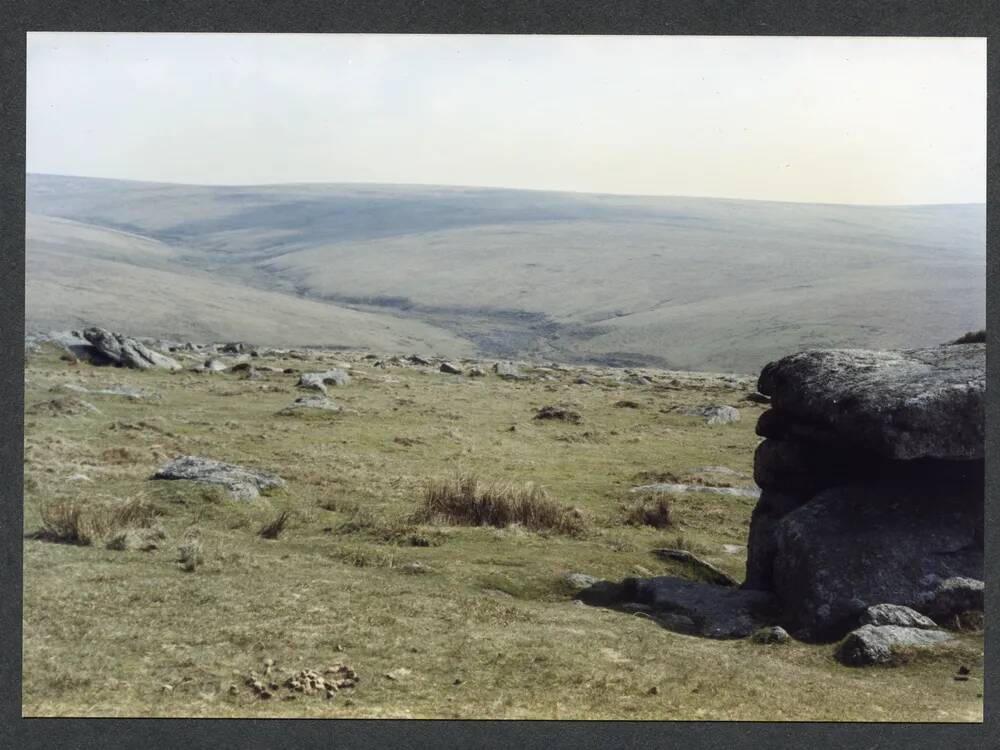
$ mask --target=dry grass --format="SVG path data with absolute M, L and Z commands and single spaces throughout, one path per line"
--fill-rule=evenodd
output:
M 261 527 L 258 533 L 261 538 L 274 540 L 278 538 L 284 530 L 290 517 L 290 513 L 285 509 L 274 519 Z
M 630 525 L 637 526 L 648 526 L 659 529 L 667 528 L 672 525 L 670 496 L 664 493 L 656 493 L 643 497 L 625 508 L 625 522 Z
M 152 527 L 156 522 L 156 511 L 142 498 L 129 498 L 124 501 L 109 505 L 97 503 L 87 503 L 78 499 L 57 499 L 43 505 L 40 510 L 42 527 L 29 536 L 35 539 L 59 543 L 89 546 L 102 539 L 109 539 L 128 529 L 143 529 Z
M 517 524 L 534 531 L 549 530 L 572 534 L 581 532 L 583 524 L 579 514 L 552 500 L 544 489 L 530 483 L 521 484 L 508 481 L 483 481 L 473 474 L 462 474 L 449 478 L 430 481 L 425 488 L 422 508 L 417 513 L 417 519 L 425 521 L 502 528 Z

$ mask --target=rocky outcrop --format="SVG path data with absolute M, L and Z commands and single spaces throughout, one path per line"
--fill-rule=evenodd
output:
M 135 339 L 97 327 L 92 327 L 83 331 L 83 337 L 107 362 L 116 366 L 140 369 L 153 369 L 180 370 L 181 366 L 177 361 L 152 349 Z
M 973 593 L 983 577 L 983 556 L 985 348 L 974 345 L 905 351 L 823 350 L 801 352 L 768 365 L 761 373 L 757 390 L 771 398 L 771 409 L 760 416 L 756 431 L 765 439 L 755 452 L 755 480 L 763 491 L 751 519 L 745 589 L 773 592 L 781 606 L 783 621 L 807 640 L 836 640 L 853 627 L 868 607 L 892 603 L 941 620 L 983 604 Z
M 234 499 L 250 501 L 256 499 L 263 490 L 284 486 L 284 480 L 272 473 L 264 471 L 251 469 L 210 459 L 192 456 L 183 456 L 169 462 L 154 474 L 152 479 L 163 480 L 185 480 L 225 486 Z

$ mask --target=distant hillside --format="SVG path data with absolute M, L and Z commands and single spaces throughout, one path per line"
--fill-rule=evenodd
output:
M 637 197 L 476 188 L 391 185 L 303 185 L 208 187 L 27 175 L 28 327 L 55 327 L 84 319 L 114 325 L 102 315 L 102 282 L 123 273 L 135 297 L 105 292 L 107 303 L 138 333 L 204 336 L 213 326 L 236 338 L 369 346 L 386 349 L 431 347 L 450 356 L 478 349 L 489 355 L 659 365 L 673 368 L 749 372 L 790 351 L 811 346 L 904 347 L 940 343 L 985 325 L 985 209 L 983 205 L 862 207 L 688 198 Z M 148 304 L 144 288 L 155 290 L 156 305 Z

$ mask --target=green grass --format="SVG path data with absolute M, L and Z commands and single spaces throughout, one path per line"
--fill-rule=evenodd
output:
M 262 360 L 258 363 L 321 369 L 345 360 L 353 365 L 354 383 L 331 394 L 347 410 L 320 420 L 276 415 L 297 396 L 294 375 L 268 374 L 261 380 L 103 369 L 66 363 L 51 351 L 27 359 L 25 404 L 53 399 L 51 387 L 63 382 L 131 384 L 161 393 L 159 402 L 87 396 L 101 413 L 28 415 L 25 439 L 25 533 L 42 528 L 42 508 L 52 501 L 99 507 L 140 495 L 168 536 L 154 551 L 120 551 L 24 539 L 23 707 L 26 715 L 132 716 L 681 719 L 981 721 L 983 637 L 966 633 L 940 655 L 889 669 L 849 669 L 834 662 L 831 646 L 761 646 L 744 641 L 713 641 L 670 633 L 645 618 L 573 603 L 562 577 L 574 571 L 611 579 L 654 574 L 691 575 L 684 567 L 651 556 L 654 547 L 684 547 L 741 580 L 746 558 L 724 553 L 722 544 L 744 544 L 753 500 L 690 492 L 671 496 L 669 528 L 631 525 L 621 509 L 639 500 L 628 491 L 640 477 L 669 474 L 684 482 L 697 480 L 699 467 L 721 465 L 750 475 L 759 407 L 740 401 L 745 392 L 716 379 L 671 389 L 619 384 L 591 373 L 592 386 L 574 385 L 575 371 L 551 381 L 514 382 L 423 373 L 413 368 L 372 369 L 359 355 L 338 354 L 318 363 Z M 583 519 L 579 533 L 419 520 L 429 482 L 465 473 L 543 491 L 550 501 Z M 148 479 L 164 461 L 178 454 L 196 454 L 277 472 L 287 486 L 250 504 L 233 501 L 219 487 Z M 344 662 L 359 672 L 360 683 L 329 701 L 317 696 L 261 702 L 243 682 L 269 658 L 288 673 Z M 743 421 L 716 427 L 666 411 L 675 406 L 711 402 L 740 406 Z M 579 425 L 533 419 L 539 407 L 565 402 L 584 416 Z M 185 571 L 179 548 L 197 538 L 201 561 Z M 262 539 L 259 531 L 287 511 L 287 523 L 276 539 Z M 961 663 L 974 670 L 968 683 L 950 679 Z M 403 668 L 411 673 L 391 681 L 385 673 Z M 637 409 L 615 407 L 624 398 L 642 405 Z

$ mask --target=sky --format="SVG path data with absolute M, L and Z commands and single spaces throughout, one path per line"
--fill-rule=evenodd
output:
M 986 202 L 986 40 L 969 38 L 554 36 L 28 33 L 26 171 L 46 173 L 199 184 L 256 184 L 302 182 L 359 182 L 467 185 L 646 195 L 700 196 L 823 203 L 900 204 Z

